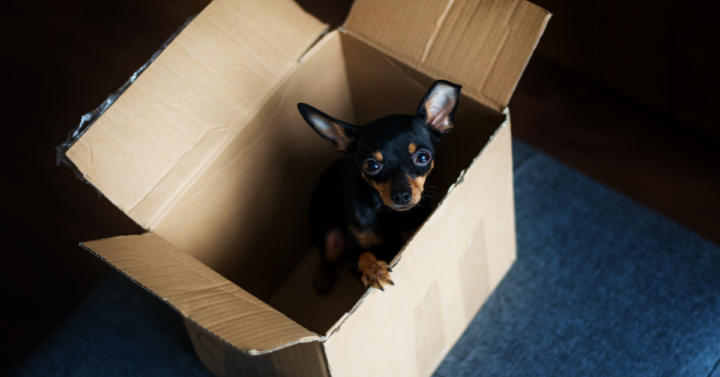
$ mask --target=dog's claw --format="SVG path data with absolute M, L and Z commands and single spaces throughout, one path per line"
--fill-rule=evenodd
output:
M 384 285 L 395 285 L 390 278 L 389 275 L 390 270 L 386 262 L 378 260 L 370 252 L 366 252 L 361 255 L 359 263 L 359 268 L 362 275 L 362 282 L 367 287 L 372 287 L 384 291 Z

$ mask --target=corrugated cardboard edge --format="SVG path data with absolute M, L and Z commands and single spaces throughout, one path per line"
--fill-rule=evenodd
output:
M 100 195 L 103 195 L 101 191 L 85 179 L 84 175 L 80 172 L 76 165 L 67 157 L 66 153 L 85 133 L 116 101 L 156 59 L 179 34 L 195 19 L 196 15 L 193 15 L 167 39 L 145 64 L 135 71 L 132 75 L 116 92 L 111 94 L 104 102 L 95 109 L 82 116 L 79 124 L 73 130 L 69 132 L 66 140 L 56 147 L 56 163 L 59 167 L 62 163 L 70 168 L 75 174 L 77 178 L 93 187 Z
M 458 186 L 464 181 L 464 177 L 467 171 L 475 164 L 498 134 L 505 128 L 509 126 L 510 122 L 510 115 L 509 108 L 505 108 L 502 112 L 505 116 L 505 119 L 493 134 L 477 156 L 473 159 L 471 164 L 467 168 L 463 170 L 455 183 L 450 186 L 446 194 L 437 205 L 440 207 L 453 190 Z
M 501 123 L 493 134 L 488 140 L 476 157 L 472 161 L 466 169 L 462 170 L 455 183 L 451 185 L 446 193 L 432 212 L 419 228 L 413 234 L 393 260 L 390 263 L 391 268 L 396 267 L 400 261 L 404 252 L 410 245 L 419 231 L 430 219 L 435 213 L 439 207 L 441 207 L 447 197 L 451 194 L 454 189 L 464 182 L 466 172 L 477 162 L 499 133 L 509 126 L 510 122 L 510 113 L 508 107 L 502 112 L 505 116 L 505 120 Z M 321 336 L 323 342 L 330 339 L 334 334 L 340 330 L 344 322 L 361 306 L 364 301 L 372 292 L 374 288 L 370 287 L 366 291 L 353 307 L 353 308 L 340 318 L 328 331 L 325 336 Z
M 86 250 L 134 283 L 163 302 L 179 314 L 186 320 L 192 323 L 224 344 L 241 353 L 252 356 L 267 354 L 302 343 L 319 342 L 324 342 L 328 337 L 318 335 L 316 338 L 305 338 L 263 351 L 254 350 L 244 350 L 232 344 L 192 319 L 186 316 L 175 306 L 167 300 L 132 277 L 117 267 L 112 263 L 94 251 L 83 243 L 80 243 L 79 246 Z
M 521 72 L 520 78 L 516 81 L 512 89 L 513 95 L 522 77 L 522 75 L 526 70 L 532 56 L 534 56 L 535 51 L 547 28 L 547 25 L 553 16 L 551 12 L 543 8 L 547 15 L 547 17 L 540 32 L 532 49 L 529 57 L 526 61 Z M 509 105 L 511 98 L 508 102 L 508 107 Z M 503 110 L 507 109 L 506 105 Z

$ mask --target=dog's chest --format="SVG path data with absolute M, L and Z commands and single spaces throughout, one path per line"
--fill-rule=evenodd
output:
M 423 220 L 418 218 L 419 214 L 409 213 L 403 213 L 391 211 L 381 211 L 371 218 L 365 216 L 363 224 L 357 224 L 360 226 L 355 227 L 356 231 L 356 237 L 360 235 L 359 239 L 360 243 L 367 247 L 368 246 L 387 243 L 396 243 L 400 241 L 404 243 L 414 231 L 418 223 Z

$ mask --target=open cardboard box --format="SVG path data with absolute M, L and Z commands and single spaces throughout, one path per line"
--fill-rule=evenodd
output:
M 429 376 L 515 260 L 515 240 L 510 130 L 507 102 L 550 16 L 546 11 L 523 0 L 491 1 L 405 1 L 357 0 L 344 27 L 332 32 L 290 0 L 216 0 L 195 18 L 65 153 L 85 179 L 146 230 L 146 234 L 86 242 L 83 246 L 182 313 L 199 359 L 217 376 Z M 308 220 L 309 197 L 325 166 L 341 156 L 303 121 L 295 105 L 304 101 L 339 119 L 359 125 L 390 113 L 413 114 L 430 83 L 440 78 L 464 85 L 454 128 L 438 145 L 436 167 L 430 177 L 436 193 L 433 213 L 392 263 L 395 285 L 384 292 L 365 288 L 346 269 L 330 296 L 315 296 L 311 283 L 320 256 L 312 250 Z

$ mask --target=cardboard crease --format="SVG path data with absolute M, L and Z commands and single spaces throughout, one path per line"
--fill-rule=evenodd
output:
M 169 204 L 159 211 L 155 221 L 149 225 L 154 226 L 162 220 L 167 215 L 168 211 L 184 194 L 192 185 L 199 176 L 203 175 L 216 157 L 221 154 L 237 135 L 243 131 L 245 127 L 235 127 L 235 130 L 229 135 L 224 143 L 216 149 L 216 151 L 210 158 L 206 159 L 202 166 L 183 186 L 170 202 Z M 273 96 L 278 89 L 283 86 L 279 83 L 275 88 L 266 95 L 265 100 Z M 290 70 L 280 82 L 284 81 L 291 77 L 293 72 L 298 68 L 295 65 L 294 69 Z M 257 142 L 261 138 L 257 136 L 251 144 L 251 145 Z M 257 114 L 256 112 L 251 115 L 247 118 L 253 118 Z M 255 109 L 256 111 L 260 109 Z
M 137 207 L 144 202 L 149 196 L 153 194 L 156 188 L 160 186 L 163 182 L 183 160 L 187 156 L 194 152 L 196 148 L 212 134 L 216 132 L 227 132 L 230 127 L 221 127 L 219 128 L 214 128 L 206 129 L 203 135 L 196 141 L 194 145 L 184 152 L 176 161 L 160 178 L 145 195 L 129 207 L 126 211 L 128 213 L 132 212 Z M 149 219 L 146 226 L 144 228 L 150 232 L 157 216 L 155 217 Z
M 421 58 L 421 62 L 424 62 L 434 43 L 437 36 L 440 31 L 451 8 L 455 0 L 449 0 L 443 12 L 439 18 L 436 22 L 436 26 L 426 44 L 423 54 Z

